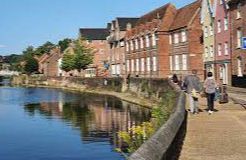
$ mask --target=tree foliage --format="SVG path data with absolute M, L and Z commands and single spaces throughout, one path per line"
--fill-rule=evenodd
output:
M 24 51 L 23 52 L 23 59 L 22 61 L 24 62 L 23 71 L 28 74 L 31 74 L 38 71 L 38 61 L 34 58 L 35 54 L 35 52 L 34 47 L 30 46 Z
M 72 39 L 66 38 L 64 39 L 59 41 L 58 44 L 61 50 L 61 52 L 65 51 L 69 46 L 69 45 L 72 41 Z
M 80 72 L 80 71 L 85 69 L 89 66 L 88 65 L 92 63 L 93 59 L 93 57 L 91 53 L 91 49 L 86 46 L 84 42 L 85 41 L 80 39 L 73 42 L 74 44 L 73 53 L 70 53 L 68 52 L 64 54 L 62 62 L 62 69 L 67 72 L 72 70 L 76 70 Z
M 37 48 L 34 52 L 34 53 L 36 56 L 40 56 L 46 53 L 49 54 L 49 53 L 52 49 L 56 47 L 56 45 L 48 41 L 47 42 Z

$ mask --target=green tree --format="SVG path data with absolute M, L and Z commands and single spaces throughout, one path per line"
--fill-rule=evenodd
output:
M 56 45 L 48 41 L 47 42 L 37 48 L 34 53 L 35 55 L 40 56 L 46 53 L 49 54 L 49 53 L 52 49 L 56 47 Z
M 66 38 L 64 39 L 59 41 L 58 44 L 61 50 L 61 52 L 65 51 L 69 46 L 69 45 L 72 41 L 72 39 Z
M 64 54 L 62 62 L 62 69 L 67 72 L 75 69 L 79 71 L 83 70 L 87 68 L 89 64 L 91 64 L 93 60 L 92 51 L 91 49 L 86 46 L 83 39 L 79 39 L 73 42 L 74 44 L 73 53 L 70 53 L 68 52 Z
M 63 55 L 62 61 L 62 65 L 61 66 L 62 70 L 66 71 L 67 72 L 68 72 L 74 69 L 74 54 L 66 53 Z
M 37 60 L 32 56 L 31 55 L 27 55 L 25 58 L 24 72 L 28 74 L 31 74 L 35 72 L 38 72 L 38 66 L 39 68 Z

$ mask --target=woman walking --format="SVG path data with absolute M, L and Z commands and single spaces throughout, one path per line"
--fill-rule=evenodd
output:
M 217 86 L 216 82 L 213 76 L 213 73 L 212 72 L 208 72 L 207 77 L 204 83 L 205 93 L 206 91 L 207 97 L 208 113 L 211 114 L 213 113 L 214 109 L 214 104 L 215 94 Z

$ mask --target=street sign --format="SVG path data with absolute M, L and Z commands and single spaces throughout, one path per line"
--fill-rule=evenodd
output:
M 242 49 L 246 49 L 246 37 L 243 37 L 242 40 Z

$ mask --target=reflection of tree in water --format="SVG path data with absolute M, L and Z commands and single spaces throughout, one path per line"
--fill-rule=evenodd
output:
M 150 111 L 141 107 L 120 100 L 113 97 L 101 96 L 97 96 L 83 95 L 77 101 L 71 102 L 61 103 L 57 102 L 34 104 L 29 104 L 24 107 L 25 111 L 31 116 L 39 115 L 43 116 L 48 119 L 56 118 L 60 118 L 64 120 L 67 124 L 72 126 L 81 131 L 81 135 L 82 141 L 89 143 L 92 142 L 101 141 L 99 142 L 109 141 L 114 147 L 118 147 L 122 145 L 117 135 L 118 131 L 128 131 L 132 127 L 146 121 L 150 121 Z

